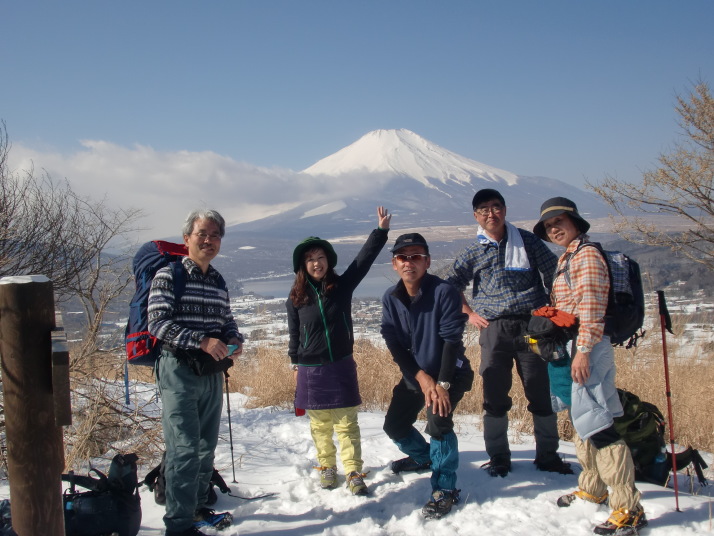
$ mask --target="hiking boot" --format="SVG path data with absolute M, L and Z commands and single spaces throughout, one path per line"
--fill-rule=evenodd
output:
M 558 507 L 569 507 L 576 499 L 580 499 L 597 504 L 605 504 L 608 500 L 608 494 L 607 490 L 601 497 L 597 497 L 586 492 L 580 489 L 578 489 L 572 493 L 564 495 L 558 498 L 557 503 Z
M 329 467 L 319 466 L 314 468 L 320 471 L 320 482 L 321 488 L 326 489 L 332 489 L 336 487 L 337 483 L 337 472 L 336 467 Z
M 571 467 L 570 463 L 566 462 L 557 455 L 555 455 L 545 460 L 539 460 L 537 459 L 533 462 L 539 471 L 552 472 L 565 475 L 574 474 L 573 470 Z
M 424 463 L 420 463 L 416 461 L 411 457 L 407 457 L 392 462 L 390 467 L 394 474 L 398 474 L 401 472 L 423 472 L 429 470 L 431 467 L 431 461 Z
M 431 498 L 422 509 L 422 515 L 428 519 L 440 519 L 451 511 L 453 505 L 458 504 L 460 499 L 459 494 L 460 490 L 457 489 L 453 490 L 437 490 L 433 492 Z
M 217 530 L 223 530 L 232 524 L 233 520 L 233 516 L 228 512 L 216 513 L 213 509 L 205 508 L 199 508 L 194 515 L 194 527 L 198 529 L 203 528 L 214 528 Z
M 362 473 L 355 471 L 348 473 L 346 480 L 347 480 L 347 484 L 352 494 L 362 496 L 368 495 L 368 489 L 363 479 L 366 475 L 366 473 Z
M 194 526 L 183 530 L 175 531 L 166 529 L 165 536 L 208 536 L 206 533 L 202 532 Z
M 489 462 L 484 463 L 481 467 L 486 469 L 489 475 L 493 477 L 506 477 L 511 470 L 511 462 L 510 457 L 503 455 L 492 456 Z
M 596 526 L 593 532 L 600 535 L 612 535 L 623 536 L 638 535 L 638 530 L 648 525 L 647 520 L 642 509 L 632 512 L 625 509 L 619 509 L 612 512 L 608 520 L 601 524 Z

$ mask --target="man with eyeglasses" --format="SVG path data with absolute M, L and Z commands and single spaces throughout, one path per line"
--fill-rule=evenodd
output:
M 231 313 L 228 289 L 222 276 L 210 263 L 218 255 L 225 230 L 225 221 L 217 211 L 206 210 L 189 213 L 183 229 L 183 240 L 189 252 L 178 267 L 169 266 L 158 270 L 152 282 L 148 304 L 148 325 L 150 333 L 162 342 L 162 350 L 155 371 L 162 402 L 162 422 L 165 444 L 166 512 L 164 518 L 167 536 L 206 536 L 199 528 L 208 527 L 220 530 L 232 524 L 232 516 L 229 512 L 217 513 L 207 507 L 209 484 L 212 475 L 222 409 L 222 374 L 242 352 L 243 338 Z M 180 268 L 184 276 L 184 290 L 177 298 L 173 273 Z
M 454 408 L 472 386 L 474 374 L 466 357 L 462 338 L 467 316 L 461 311 L 461 297 L 456 289 L 438 277 L 427 273 L 430 263 L 429 248 L 424 238 L 419 233 L 408 233 L 398 237 L 393 248 L 392 268 L 400 275 L 400 281 L 386 291 L 382 299 L 383 309 L 381 325 L 381 333 L 392 356 L 402 373 L 402 379 L 394 388 L 391 402 L 385 417 L 384 430 L 407 457 L 390 463 L 393 473 L 431 471 L 432 495 L 421 511 L 425 517 L 438 519 L 449 513 L 453 505 L 459 502 L 459 491 L 456 487 L 456 472 L 459 460 L 458 443 L 454 431 L 453 414 Z M 426 405 L 426 432 L 430 437 L 429 444 L 414 426 L 418 415 Z
M 516 344 L 525 334 L 532 311 L 546 304 L 557 265 L 557 256 L 533 233 L 516 227 L 506 221 L 506 204 L 502 195 L 495 189 L 481 189 L 473 196 L 472 205 L 478 227 L 477 240 L 458 255 L 445 278 L 461 292 L 463 299 L 463 312 L 468 314 L 468 322 L 480 330 L 481 361 L 479 371 L 483 381 L 483 425 L 486 450 L 490 459 L 483 466 L 491 476 L 505 477 L 511 470 L 511 453 L 508 440 L 508 411 L 512 408 L 511 387 L 514 361 L 528 402 L 527 410 L 533 415 L 536 448 L 535 465 L 539 470 L 572 475 L 572 468 L 558 456 L 559 440 L 556 415 L 552 411 L 547 363 L 530 350 L 520 349 Z M 469 284 L 473 285 L 471 307 L 463 294 Z

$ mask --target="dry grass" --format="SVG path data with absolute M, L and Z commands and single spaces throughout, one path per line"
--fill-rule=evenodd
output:
M 696 357 L 670 357 L 681 353 L 677 344 L 668 342 L 670 379 L 676 443 L 690 445 L 708 452 L 714 452 L 714 414 L 711 410 L 712 386 L 714 382 L 714 355 L 698 352 Z M 250 395 L 253 407 L 274 406 L 284 408 L 292 408 L 294 392 L 293 376 L 287 365 L 288 360 L 283 348 L 259 347 L 251 352 L 234 368 L 230 382 L 231 390 Z M 667 409 L 661 337 L 659 333 L 649 334 L 642 346 L 631 350 L 616 348 L 617 386 L 633 392 L 646 401 L 656 404 L 667 418 Z M 366 340 L 361 340 L 354 346 L 364 410 L 386 410 L 390 399 L 392 389 L 401 376 L 386 349 L 376 347 Z M 519 380 L 515 377 L 512 391 L 513 407 L 509 415 L 511 431 L 515 436 L 532 433 L 532 419 L 526 408 L 527 403 Z M 482 387 L 480 375 L 476 374 L 473 389 L 464 398 L 457 409 L 458 414 L 480 414 L 482 410 Z M 467 355 L 476 371 L 480 360 L 477 331 L 469 329 L 466 334 Z M 572 439 L 572 426 L 564 412 L 559 415 L 559 429 L 562 439 Z
M 66 469 L 76 469 L 86 465 L 87 460 L 104 455 L 113 448 L 134 451 L 144 460 L 156 460 L 163 448 L 158 412 L 148 413 L 143 406 L 129 409 L 124 406 L 123 389 L 117 389 L 117 379 L 123 378 L 124 359 L 118 353 L 102 352 L 73 360 L 71 367 L 73 425 L 65 429 Z M 674 336 L 668 337 L 669 369 L 672 409 L 676 442 L 681 445 L 690 445 L 707 452 L 714 452 L 714 413 L 712 409 L 712 386 L 714 382 L 714 350 L 712 343 L 694 343 L 685 339 L 683 331 L 684 324 L 695 322 L 710 327 L 712 319 L 710 315 L 680 318 L 674 326 Z M 281 347 L 249 347 L 245 356 L 230 371 L 229 386 L 231 391 L 249 395 L 251 407 L 267 407 L 292 408 L 295 386 L 285 349 Z M 632 350 L 616 349 L 617 386 L 632 391 L 644 400 L 656 404 L 668 420 L 661 335 L 658 330 L 653 330 L 638 347 Z M 386 349 L 376 347 L 367 340 L 358 340 L 354 346 L 364 410 L 387 410 L 393 386 L 399 381 L 400 373 Z M 509 415 L 511 431 L 517 441 L 520 434 L 532 434 L 532 422 L 520 382 L 515 377 L 512 391 L 513 407 Z M 477 373 L 472 391 L 467 393 L 457 409 L 458 414 L 480 415 L 482 405 L 482 380 Z M 465 338 L 467 355 L 476 371 L 480 360 L 477 330 L 468 328 Z M 130 367 L 130 379 L 154 384 L 151 370 L 147 367 Z M 561 438 L 568 440 L 572 438 L 572 427 L 565 413 L 560 413 L 558 422 Z
M 88 355 L 73 354 L 71 350 L 70 374 L 72 413 L 72 425 L 62 429 L 65 448 L 65 470 L 86 470 L 90 460 L 100 457 L 110 456 L 113 450 L 136 452 L 141 459 L 152 460 L 160 456 L 163 449 L 163 440 L 158 412 L 147 411 L 145 407 L 126 407 L 122 382 L 118 382 L 124 377 L 124 356 L 116 352 L 95 352 Z M 131 379 L 152 382 L 151 368 L 147 367 L 132 367 Z

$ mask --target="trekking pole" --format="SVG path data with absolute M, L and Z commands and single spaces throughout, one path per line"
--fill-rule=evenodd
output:
M 674 481 L 675 499 L 676 511 L 680 512 L 678 501 L 678 487 L 677 470 L 674 437 L 674 430 L 671 400 L 671 393 L 669 377 L 668 360 L 666 341 L 666 330 L 673 334 L 671 327 L 671 319 L 666 304 L 664 291 L 657 291 L 659 306 L 659 311 L 661 327 L 664 364 L 664 369 L 666 388 L 666 393 L 671 453 L 671 458 Z
M 129 360 L 125 360 L 124 367 L 124 376 L 125 398 L 125 404 L 127 408 L 130 406 L 129 377 L 128 362 Z
M 225 378 L 226 393 L 227 405 L 227 411 L 229 430 L 229 439 L 231 459 L 232 465 L 233 483 L 237 483 L 235 472 L 235 467 L 233 447 L 232 425 L 231 422 L 230 401 L 229 394 L 229 385 L 228 381 L 229 375 L 227 371 L 224 372 Z

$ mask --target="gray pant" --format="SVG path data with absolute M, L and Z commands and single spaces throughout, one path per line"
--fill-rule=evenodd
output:
M 156 375 L 162 402 L 162 424 L 166 449 L 166 513 L 163 519 L 168 530 L 179 531 L 192 527 L 195 510 L 204 506 L 208 496 L 208 488 L 214 465 L 214 454 L 217 443 L 222 409 L 222 373 L 199 377 L 185 364 L 176 359 L 171 353 L 164 351 L 158 362 Z

